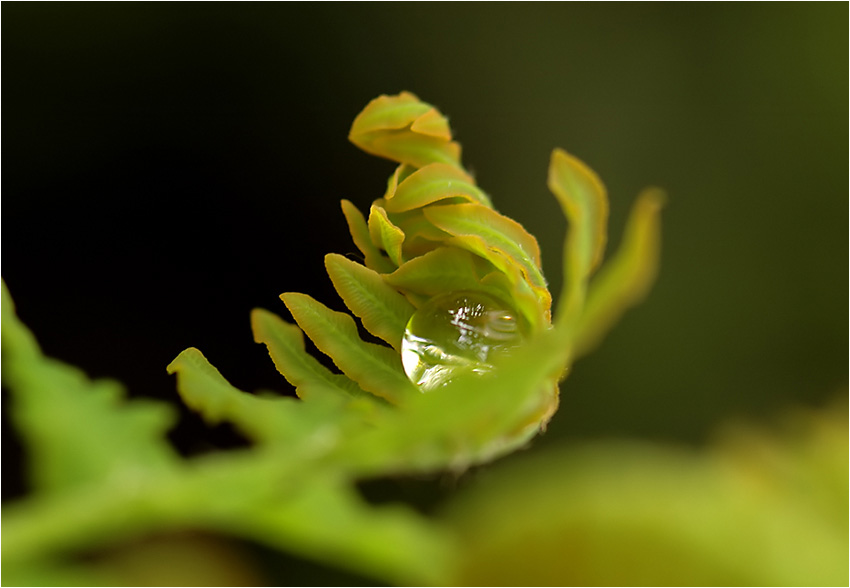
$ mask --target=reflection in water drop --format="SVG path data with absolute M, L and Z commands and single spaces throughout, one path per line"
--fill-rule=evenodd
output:
M 443 385 L 454 375 L 460 372 L 484 373 L 492 367 L 487 361 L 493 354 L 510 348 L 521 342 L 524 336 L 518 314 L 503 303 L 488 295 L 478 292 L 467 291 L 453 293 L 433 298 L 418 310 L 409 321 L 403 338 L 401 354 L 403 366 L 408 377 L 425 392 Z

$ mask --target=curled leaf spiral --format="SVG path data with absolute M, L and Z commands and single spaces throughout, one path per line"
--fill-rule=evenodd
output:
M 387 344 L 382 345 L 361 340 L 354 317 L 337 312 L 305 294 L 290 292 L 280 295 L 297 326 L 264 309 L 254 309 L 251 317 L 255 340 L 266 345 L 275 364 L 307 406 L 343 406 L 347 442 L 334 445 L 336 455 L 364 471 L 423 470 L 480 463 L 517 448 L 543 429 L 558 408 L 559 382 L 574 359 L 593 347 L 626 309 L 641 299 L 655 277 L 659 246 L 658 212 L 664 197 L 653 188 L 640 194 L 614 260 L 597 272 L 606 242 L 607 198 L 600 179 L 578 159 L 557 148 L 551 156 L 548 183 L 571 226 L 564 245 L 565 284 L 552 314 L 553 299 L 543 275 L 538 242 L 521 224 L 497 212 L 491 200 L 461 163 L 461 150 L 444 115 L 409 92 L 373 99 L 353 121 L 348 138 L 363 151 L 398 163 L 382 195 L 373 202 L 366 216 L 346 199 L 341 207 L 362 263 L 333 252 L 325 256 L 326 269 L 341 299 L 368 332 Z M 187 350 L 169 368 L 177 373 L 210 367 L 198 350 Z M 342 372 L 332 373 L 304 350 L 304 333 Z M 441 321 L 464 353 L 456 354 L 439 346 L 440 329 L 430 324 Z M 209 413 L 207 394 L 195 404 Z M 194 402 L 186 387 L 178 385 L 188 404 Z M 432 340 L 422 332 L 437 333 Z

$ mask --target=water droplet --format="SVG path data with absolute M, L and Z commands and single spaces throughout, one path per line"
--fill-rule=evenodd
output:
M 403 338 L 401 352 L 403 366 L 408 377 L 425 392 L 446 384 L 453 376 L 460 372 L 485 373 L 493 367 L 487 362 L 495 354 L 506 350 L 519 344 L 525 336 L 525 329 L 518 314 L 496 298 L 480 292 L 462 291 L 434 297 L 414 313 L 407 325 Z

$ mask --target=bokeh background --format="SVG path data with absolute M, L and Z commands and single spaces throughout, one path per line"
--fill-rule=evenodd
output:
M 848 7 L 845 3 L 662 5 L 536 3 L 288 4 L 80 4 L 12 3 L 2 7 L 3 157 L 2 273 L 22 315 L 49 353 L 94 374 L 123 380 L 133 395 L 177 400 L 165 367 L 184 347 L 197 346 L 239 388 L 287 390 L 262 347 L 253 344 L 247 314 L 258 305 L 288 316 L 277 296 L 284 291 L 304 291 L 337 309 L 344 309 L 323 270 L 323 254 L 354 252 L 338 202 L 349 198 L 363 210 L 382 192 L 393 165 L 360 152 L 346 141 L 350 122 L 378 94 L 410 90 L 446 113 L 464 150 L 464 161 L 499 208 L 538 237 L 552 291 L 560 290 L 560 248 L 566 225 L 545 183 L 549 154 L 558 145 L 583 159 L 603 178 L 611 196 L 611 248 L 617 245 L 631 201 L 643 186 L 659 185 L 668 191 L 661 276 L 647 301 L 629 314 L 594 354 L 578 363 L 562 388 L 562 409 L 532 450 L 589 439 L 620 438 L 703 444 L 729 419 L 766 420 L 790 406 L 818 406 L 847 393 Z M 210 430 L 185 411 L 172 439 L 187 454 L 235 443 L 231 430 Z M 22 453 L 3 416 L 4 498 L 22 494 Z

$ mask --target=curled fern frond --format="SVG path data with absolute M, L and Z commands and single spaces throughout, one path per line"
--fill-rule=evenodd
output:
M 590 349 L 626 308 L 643 297 L 655 274 L 658 256 L 660 192 L 652 190 L 640 195 L 616 259 L 592 280 L 605 249 L 608 201 L 600 179 L 579 160 L 559 149 L 552 154 L 548 183 L 571 226 L 564 247 L 565 285 L 552 323 L 552 297 L 543 274 L 539 243 L 521 224 L 499 213 L 462 164 L 460 145 L 454 141 L 448 121 L 437 109 L 408 92 L 374 99 L 354 120 L 348 138 L 362 150 L 398 163 L 384 191 L 365 214 L 343 199 L 342 210 L 363 264 L 331 252 L 326 258 L 326 269 L 343 302 L 368 332 L 385 342 L 386 346 L 360 340 L 354 319 L 298 292 L 281 295 L 297 327 L 261 309 L 251 316 L 256 341 L 266 344 L 278 369 L 307 403 L 330 399 L 368 415 L 369 426 L 348 425 L 346 442 L 329 451 L 352 467 L 371 472 L 464 466 L 493 458 L 520 445 L 544 428 L 558 406 L 558 384 L 574 358 Z M 303 350 L 303 331 L 342 373 L 331 373 Z

